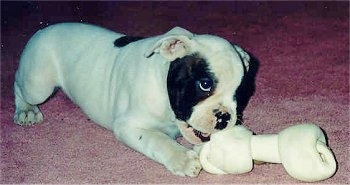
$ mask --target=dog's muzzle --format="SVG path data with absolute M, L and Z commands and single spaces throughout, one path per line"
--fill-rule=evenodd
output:
M 216 113 L 215 114 L 216 120 L 216 124 L 214 128 L 218 130 L 222 130 L 226 128 L 228 124 L 231 119 L 231 114 L 229 114 L 229 113 L 216 110 L 212 112 Z M 200 139 L 202 143 L 210 140 L 210 133 L 204 133 L 198 130 L 194 129 L 191 125 L 187 125 L 187 128 L 191 128 L 193 131 L 194 135 Z

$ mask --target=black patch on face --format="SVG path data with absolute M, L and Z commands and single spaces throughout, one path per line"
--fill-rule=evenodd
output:
M 123 47 L 133 42 L 143 39 L 143 37 L 131 36 L 123 36 L 119 38 L 114 41 L 114 46 L 117 47 Z
M 214 75 L 210 71 L 207 64 L 206 60 L 202 58 L 197 54 L 193 54 L 179 59 L 177 59 L 171 62 L 168 74 L 167 81 L 168 94 L 169 96 L 171 106 L 178 120 L 187 121 L 190 117 L 193 111 L 193 107 L 201 101 L 213 94 L 215 87 L 218 82 Z M 200 82 L 210 80 L 212 81 L 212 88 L 208 91 L 203 91 L 203 84 L 200 88 Z

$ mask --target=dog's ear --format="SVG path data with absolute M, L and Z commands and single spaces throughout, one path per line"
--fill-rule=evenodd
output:
M 245 71 L 249 71 L 250 65 L 250 55 L 240 47 L 234 44 L 232 44 L 232 45 L 238 54 L 239 54 L 243 64 L 245 67 Z
M 167 35 L 184 35 L 191 38 L 195 35 L 194 34 L 187 30 L 183 28 L 176 26 L 166 33 L 164 34 Z
M 194 34 L 193 34 L 187 30 L 184 29 L 179 27 L 175 27 L 168 32 L 162 36 L 161 35 L 160 39 L 155 42 L 150 49 L 145 52 L 145 57 L 149 57 L 153 55 L 154 53 L 158 53 L 168 60 L 171 61 L 175 60 L 176 58 L 180 58 L 185 56 L 186 55 L 191 52 L 191 39 L 193 38 Z
M 253 95 L 255 91 L 255 80 L 259 67 L 259 62 L 257 58 L 252 54 L 251 53 L 244 50 L 240 47 L 232 43 L 231 43 L 233 47 L 239 55 L 240 58 L 244 67 L 244 75 L 241 83 L 237 89 L 235 94 L 235 98 L 237 102 L 237 109 L 236 107 L 237 115 L 237 124 L 242 123 L 243 117 L 243 113 L 245 109 L 248 104 L 250 99 Z

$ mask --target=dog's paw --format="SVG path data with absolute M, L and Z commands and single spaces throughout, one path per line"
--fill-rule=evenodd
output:
M 26 110 L 16 110 L 15 114 L 14 115 L 14 122 L 19 125 L 24 126 L 29 126 L 40 122 L 43 121 L 43 115 L 40 111 L 38 107 L 34 106 Z
M 202 167 L 200 163 L 198 154 L 194 151 L 190 150 L 187 150 L 173 157 L 166 166 L 173 174 L 181 176 L 185 176 L 194 177 L 198 176 L 199 172 L 201 171 Z

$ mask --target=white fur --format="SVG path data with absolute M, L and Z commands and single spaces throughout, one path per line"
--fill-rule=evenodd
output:
M 19 68 L 16 73 L 16 79 L 14 84 L 16 109 L 14 117 L 15 122 L 22 125 L 34 124 L 43 120 L 43 116 L 37 105 L 43 103 L 52 93 L 55 87 L 59 87 L 94 121 L 104 127 L 112 130 L 117 138 L 132 148 L 162 164 L 173 173 L 182 176 L 197 176 L 201 168 L 197 153 L 178 144 L 174 139 L 179 134 L 178 125 L 179 121 L 175 117 L 170 105 L 167 90 L 166 82 L 170 61 L 194 52 L 198 52 L 208 60 L 213 72 L 217 75 L 220 82 L 214 95 L 195 107 L 190 124 L 204 131 L 213 125 L 201 127 L 197 122 L 208 122 L 209 117 L 203 116 L 204 112 L 219 107 L 223 107 L 235 117 L 236 106 L 232 99 L 234 93 L 240 82 L 243 75 L 243 68 L 237 53 L 227 41 L 218 37 L 207 35 L 195 35 L 184 29 L 177 27 L 163 35 L 148 38 L 120 48 L 114 46 L 113 41 L 123 35 L 96 26 L 76 23 L 61 23 L 46 28 L 38 32 L 31 38 L 22 54 Z M 234 124 L 236 119 L 232 119 L 230 124 Z

